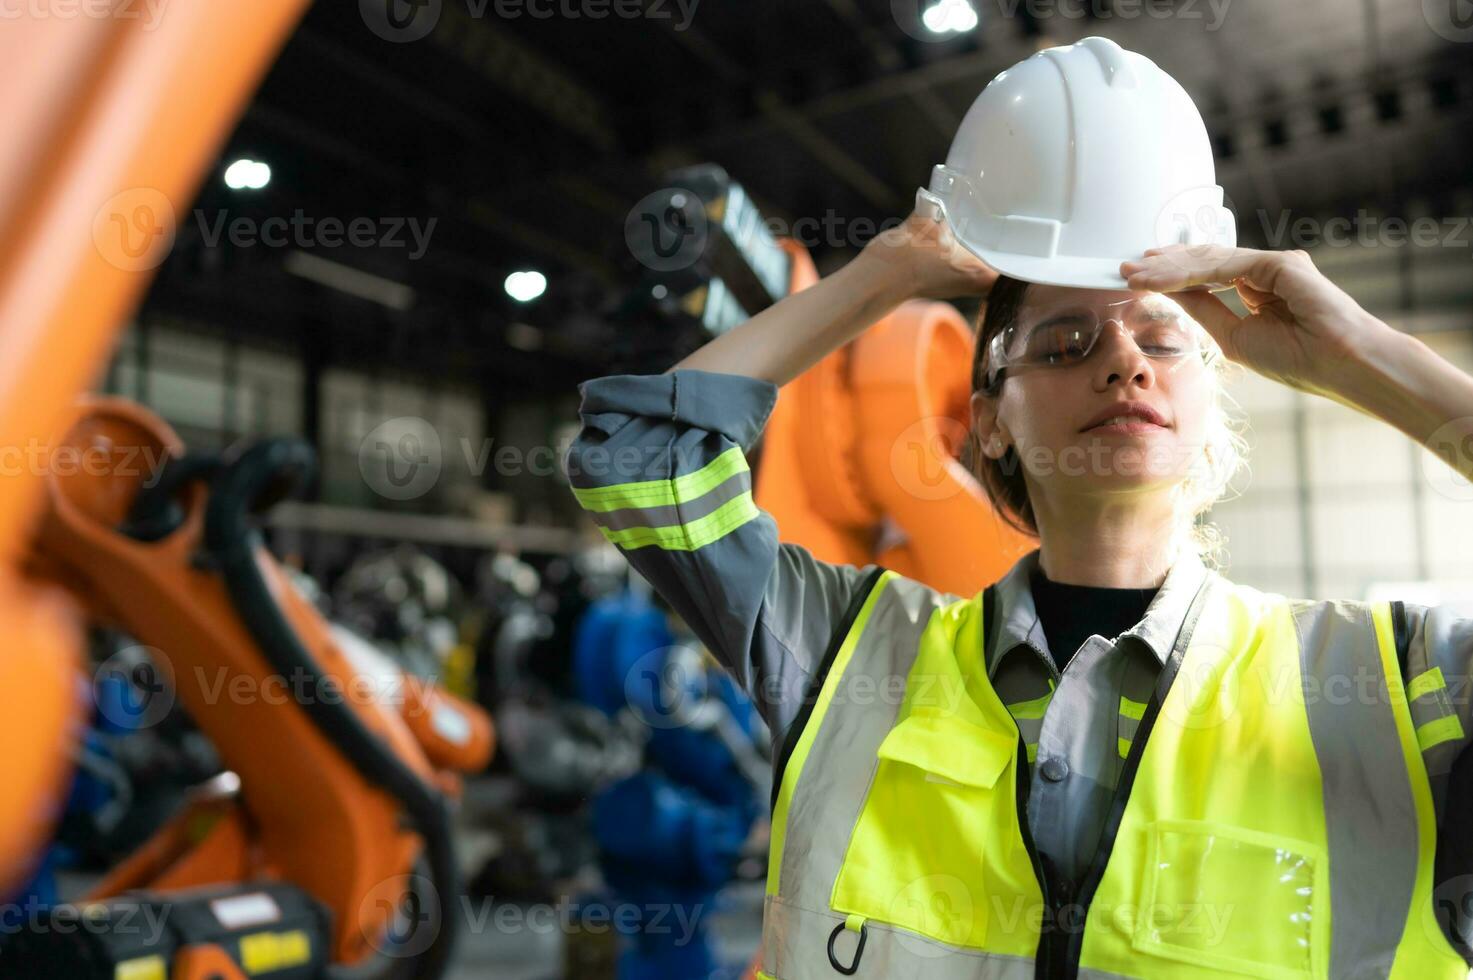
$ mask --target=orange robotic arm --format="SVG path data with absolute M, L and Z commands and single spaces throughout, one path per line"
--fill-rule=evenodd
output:
M 128 0 L 103 0 L 82 17 L 19 17 L 0 31 L 0 60 L 8 66 L 6 151 L 0 154 L 0 445 L 8 453 L 0 484 L 0 614 L 9 640 L 0 659 L 0 737 L 13 750 L 0 791 L 0 894 L 21 883 L 49 836 L 71 773 L 70 751 L 85 708 L 76 695 L 82 615 L 69 592 L 159 650 L 159 667 L 242 781 L 240 799 L 207 786 L 189 810 L 116 872 L 97 893 L 142 886 L 166 888 L 263 876 L 288 879 L 333 912 L 332 961 L 363 959 L 400 898 L 421 849 L 436 882 L 447 865 L 441 788 L 456 785 L 450 768 L 478 768 L 491 749 L 490 721 L 474 708 L 433 687 L 410 688 L 396 707 L 352 694 L 359 675 L 324 623 L 275 565 L 243 520 L 250 470 L 236 470 L 224 486 L 188 480 L 179 487 L 180 523 L 165 535 L 150 539 L 119 531 L 141 489 L 114 450 L 181 450 L 176 438 L 156 417 L 120 403 L 96 405 L 76 420 L 74 398 L 92 382 L 172 239 L 173 225 L 253 87 L 307 0 L 174 4 L 159 18 L 143 18 Z M 101 450 L 110 461 L 99 478 L 58 478 L 55 440 L 77 421 L 63 445 Z M 221 948 L 203 945 L 180 951 L 168 975 L 241 977 Z M 410 962 L 420 976 L 440 972 L 453 918 L 443 917 L 440 939 Z M 316 686 L 306 703 L 281 695 L 295 663 Z M 235 492 L 240 508 L 216 510 L 219 489 Z M 38 519 L 44 523 L 38 555 L 27 554 Z M 279 459 L 256 457 L 253 464 L 293 463 L 278 445 Z
M 300 443 L 268 440 L 232 460 L 190 458 L 165 422 L 133 403 L 110 399 L 89 401 L 55 453 L 38 547 L 38 566 L 67 585 L 93 611 L 150 647 L 164 678 L 163 697 L 175 697 L 215 745 L 226 767 L 240 777 L 239 801 L 207 796 L 111 875 L 91 897 L 101 900 L 125 889 L 170 889 L 267 879 L 291 881 L 332 912 L 334 962 L 356 963 L 374 952 L 423 855 L 435 900 L 449 902 L 457 887 L 443 796 L 456 781 L 438 766 L 472 771 L 485 766 L 491 751 L 491 722 L 483 711 L 424 681 L 390 677 L 346 647 L 270 556 L 248 518 L 262 500 L 278 494 L 312 467 L 312 453 Z M 437 922 L 441 942 L 419 951 L 426 958 L 444 958 L 451 923 Z M 156 720 L 150 703 L 143 720 Z
M 5 149 L 0 154 L 0 445 L 9 454 L 0 481 L 0 615 L 9 641 L 0 657 L 0 739 L 12 749 L 0 790 L 0 894 L 7 894 L 24 880 L 48 838 L 71 774 L 70 741 L 83 713 L 74 691 L 81 639 L 67 597 L 28 578 L 18 567 L 43 497 L 42 479 L 25 454 L 55 437 L 77 394 L 91 384 L 148 280 L 147 262 L 114 261 L 93 231 L 139 216 L 158 201 L 187 201 L 229 126 L 307 0 L 255 0 L 248 4 L 177 4 L 152 24 L 123 0 L 91 5 L 86 17 L 22 16 L 6 20 L 0 43 L 7 84 L 0 91 L 6 122 Z M 149 257 L 165 243 L 145 240 Z

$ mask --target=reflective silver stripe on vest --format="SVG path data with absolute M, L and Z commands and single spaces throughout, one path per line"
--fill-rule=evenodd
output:
M 1032 959 L 959 948 L 870 920 L 865 925 L 865 941 L 858 976 L 881 978 L 923 978 L 927 980 L 1033 980 L 1036 965 Z M 826 956 L 829 937 L 846 918 L 841 914 L 806 910 L 774 896 L 768 896 L 764 908 L 763 954 L 764 972 L 779 980 L 838 977 Z M 857 945 L 857 935 L 846 931 L 835 941 L 835 955 L 840 963 L 851 964 Z
M 1333 977 L 1388 977 L 1406 923 L 1418 866 L 1417 813 L 1369 607 L 1362 603 L 1293 601 L 1290 605 L 1300 642 L 1301 678 L 1318 682 L 1305 690 L 1310 735 L 1322 775 L 1328 849 L 1332 925 L 1329 975 Z M 1326 682 L 1338 678 L 1333 686 L 1357 692 L 1348 699 L 1325 697 Z
M 818 728 L 790 802 L 779 888 L 782 898 L 804 908 L 825 909 L 877 765 L 878 747 L 896 722 L 901 700 L 897 695 L 918 653 L 920 639 L 933 613 L 944 604 L 940 595 L 918 582 L 897 576 L 891 578 L 872 608 L 866 626 L 835 689 L 834 702 Z M 826 952 L 821 945 L 816 954 L 828 971 Z

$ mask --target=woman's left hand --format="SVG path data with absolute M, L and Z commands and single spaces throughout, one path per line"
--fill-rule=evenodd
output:
M 1335 393 L 1337 381 L 1359 363 L 1390 327 L 1371 315 L 1319 271 L 1305 251 L 1269 251 L 1219 246 L 1174 245 L 1147 250 L 1143 259 L 1122 263 L 1120 270 L 1130 289 L 1168 293 L 1215 338 L 1227 357 L 1292 388 L 1323 394 Z M 1250 314 L 1242 318 L 1208 290 L 1234 287 Z

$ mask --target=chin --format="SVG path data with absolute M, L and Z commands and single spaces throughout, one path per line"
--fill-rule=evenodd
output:
M 1137 489 L 1155 486 L 1168 486 L 1184 479 L 1182 452 L 1170 429 L 1136 436 L 1114 436 L 1088 438 L 1079 450 L 1083 455 L 1070 458 L 1063 452 L 1060 457 L 1060 471 L 1064 476 L 1081 478 L 1110 489 Z

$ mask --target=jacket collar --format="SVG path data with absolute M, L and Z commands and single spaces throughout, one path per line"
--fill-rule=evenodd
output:
M 1001 661 L 1021 647 L 1030 648 L 1047 663 L 1053 664 L 1031 591 L 1030 576 L 1038 566 L 1041 552 L 1036 548 L 1016 562 L 994 588 L 993 624 L 987 626 L 988 635 L 996 638 L 989 646 L 987 668 L 989 679 L 994 678 Z M 1194 597 L 1211 572 L 1193 550 L 1185 547 L 1168 572 L 1161 587 L 1149 606 L 1142 621 L 1121 635 L 1136 637 L 1148 647 L 1162 666 L 1166 662 Z

